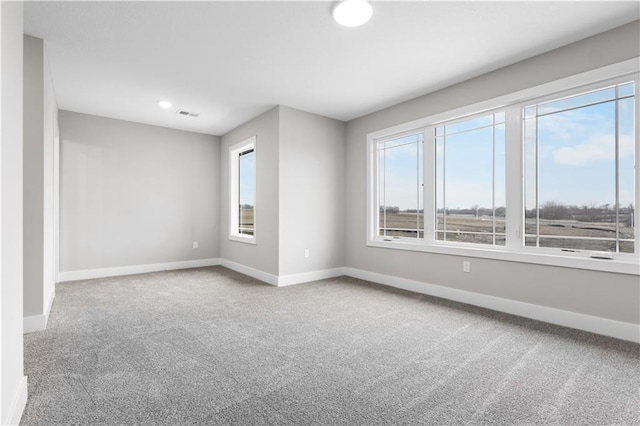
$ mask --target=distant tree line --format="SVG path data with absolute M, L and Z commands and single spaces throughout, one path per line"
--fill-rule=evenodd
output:
M 446 211 L 449 214 L 460 215 L 485 216 L 492 216 L 494 211 L 490 208 L 475 205 L 468 208 L 447 208 Z M 503 205 L 495 208 L 496 217 L 504 217 L 505 215 L 506 209 Z M 445 209 L 438 209 L 436 213 L 442 214 Z
M 240 208 L 246 210 L 255 208 L 254 207 L 254 206 L 250 204 L 242 204 L 241 203 Z
M 380 206 L 380 212 L 393 213 L 398 213 L 400 212 L 400 208 L 396 206 Z M 405 210 L 405 212 L 410 212 L 409 210 Z M 415 212 L 415 211 L 416 210 L 412 211 Z
M 469 208 L 455 208 L 457 209 L 447 208 L 446 210 L 448 214 L 481 216 L 486 215 L 492 215 L 493 213 L 492 208 L 485 208 L 477 206 L 473 206 Z M 396 206 L 380 206 L 380 212 L 393 213 L 423 213 L 424 209 L 406 209 L 402 210 Z M 506 210 L 505 207 L 496 207 L 496 216 L 504 216 Z M 438 209 L 437 212 L 442 213 L 444 209 Z
M 542 204 L 539 208 L 539 218 L 549 220 L 572 220 L 584 222 L 598 222 L 613 223 L 616 219 L 616 212 L 615 205 L 607 204 L 598 206 L 592 205 L 568 205 L 555 201 L 550 201 Z M 494 211 L 490 208 L 482 207 L 475 205 L 468 208 L 446 208 L 447 214 L 457 215 L 482 216 L 492 216 Z M 621 223 L 629 227 L 633 227 L 634 206 L 631 204 L 627 206 L 619 208 L 619 215 Z M 380 206 L 380 212 L 393 213 L 423 213 L 423 209 L 406 209 L 402 210 L 397 206 Z M 502 206 L 495 209 L 496 217 L 504 217 L 506 208 Z M 536 209 L 525 210 L 525 218 L 536 218 Z M 438 209 L 437 213 L 442 214 L 444 209 Z
M 554 201 L 550 201 L 542 204 L 539 208 L 539 218 L 549 220 L 572 220 L 584 222 L 597 222 L 614 223 L 616 220 L 616 210 L 615 205 L 609 204 L 604 204 L 599 206 L 593 205 L 584 205 L 580 206 L 574 205 L 567 205 Z M 620 207 L 618 211 L 621 223 L 629 226 L 633 226 L 634 205 L 631 204 L 625 207 Z M 525 211 L 525 218 L 536 218 L 536 209 L 530 209 Z

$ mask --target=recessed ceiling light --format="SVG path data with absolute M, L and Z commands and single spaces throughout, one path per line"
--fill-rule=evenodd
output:
M 157 102 L 160 107 L 166 109 L 171 108 L 172 104 L 170 101 L 165 100 L 161 100 Z
M 342 0 L 335 5 L 332 12 L 333 18 L 340 24 L 344 26 L 353 27 L 359 26 L 370 20 L 373 10 L 370 2 L 366 0 Z

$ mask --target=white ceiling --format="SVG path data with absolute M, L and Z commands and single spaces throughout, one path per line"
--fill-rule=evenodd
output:
M 332 1 L 301 2 L 76 2 L 25 2 L 25 33 L 45 40 L 58 104 L 61 109 L 217 135 L 221 135 L 279 103 L 345 121 L 470 78 L 624 24 L 640 18 L 640 2 L 479 2 L 424 2 L 374 1 L 374 16 L 368 24 L 358 28 L 340 27 L 330 16 Z M 160 110 L 155 101 L 169 98 L 175 106 L 170 110 Z M 198 118 L 175 115 L 176 108 L 201 113 Z

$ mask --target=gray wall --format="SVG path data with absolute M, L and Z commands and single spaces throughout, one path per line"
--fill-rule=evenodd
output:
M 57 107 L 43 41 L 34 37 L 24 36 L 24 145 L 23 149 L 24 209 L 23 213 L 24 227 L 24 317 L 46 315 L 54 288 L 55 276 L 54 251 L 54 146 L 56 142 L 57 126 Z
M 59 194 L 59 129 L 58 116 L 59 112 L 47 55 L 47 47 L 45 42 L 44 57 L 44 69 L 43 73 L 44 83 L 44 186 L 43 194 L 44 200 L 43 269 L 43 283 L 44 307 L 45 311 L 49 310 L 57 279 L 58 266 L 56 260 L 59 250 L 59 244 L 57 236 L 58 220 L 58 211 L 57 198 Z
M 442 90 L 357 119 L 347 123 L 346 168 L 347 241 L 346 264 L 349 267 L 541 305 L 631 323 L 640 323 L 640 293 L 637 276 L 482 259 L 472 259 L 472 274 L 463 274 L 461 269 L 462 257 L 366 247 L 366 134 L 370 132 L 474 103 L 639 56 L 639 32 L 640 22 L 636 22 L 624 26 Z
M 0 424 L 8 424 L 21 415 L 23 406 L 12 407 L 13 401 L 26 401 L 26 388 L 22 388 L 25 379 L 23 372 L 23 291 L 22 267 L 23 263 L 23 191 L 22 186 L 23 130 L 23 6 L 21 2 L 4 2 L 0 3 L 0 204 L 1 208 L 0 221 Z
M 287 107 L 280 107 L 279 184 L 279 258 L 279 276 L 335 268 L 344 266 L 344 138 L 345 124 L 339 121 Z M 304 257 L 304 249 L 309 249 L 309 258 Z
M 60 214 L 60 271 L 64 272 L 214 258 L 219 258 L 219 222 L 220 142 L 219 137 L 152 126 L 64 111 L 60 111 L 59 118 L 61 137 Z M 199 249 L 192 249 L 192 241 L 199 241 Z
M 220 230 L 221 230 L 220 249 L 222 258 L 274 275 L 278 275 L 278 252 L 279 248 L 278 229 L 278 206 L 279 194 L 278 190 L 279 148 L 279 108 L 276 107 L 222 136 L 221 151 L 221 192 L 222 196 Z M 229 151 L 229 147 L 245 140 L 256 135 L 256 205 L 255 232 L 256 244 L 251 244 L 229 240 Z

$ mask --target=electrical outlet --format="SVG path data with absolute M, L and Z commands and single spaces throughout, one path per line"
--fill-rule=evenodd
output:
M 310 253 L 309 249 L 306 249 L 305 248 L 304 253 L 305 258 L 309 258 L 310 257 Z
M 463 272 L 468 273 L 470 273 L 470 261 L 463 261 Z
M 193 244 L 193 249 L 198 249 L 199 245 L 198 241 L 194 241 Z

